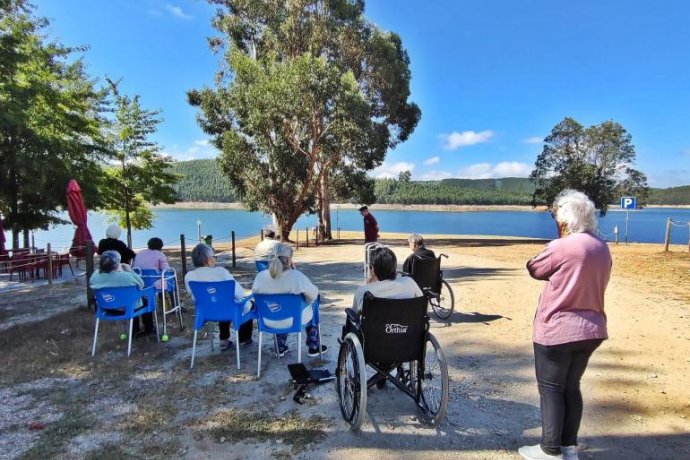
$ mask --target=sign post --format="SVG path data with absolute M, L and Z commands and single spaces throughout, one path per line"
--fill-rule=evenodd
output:
M 626 245 L 628 242 L 628 232 L 629 210 L 637 208 L 636 203 L 636 197 L 627 196 L 625 197 L 621 197 L 620 205 L 622 210 L 623 208 L 626 212 L 625 227 L 625 238 L 624 238 Z

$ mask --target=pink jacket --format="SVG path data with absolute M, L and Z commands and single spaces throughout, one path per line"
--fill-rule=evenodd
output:
M 612 261 L 608 245 L 597 237 L 589 233 L 576 233 L 550 242 L 542 252 L 527 263 L 527 269 L 533 278 L 546 281 L 534 320 L 533 342 L 548 346 L 591 339 L 608 339 L 604 306 L 604 295 L 610 276 Z

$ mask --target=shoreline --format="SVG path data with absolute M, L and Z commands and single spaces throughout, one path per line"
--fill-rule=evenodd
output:
M 375 204 L 368 207 L 374 211 L 414 211 L 437 212 L 468 212 L 491 211 L 543 212 L 546 208 L 542 206 L 533 207 L 528 205 L 436 205 L 418 204 L 412 205 L 390 204 Z M 160 204 L 151 207 L 156 210 L 175 209 L 183 210 L 188 209 L 214 209 L 245 210 L 241 203 L 237 202 L 228 203 L 218 202 L 178 202 L 173 204 Z M 358 210 L 361 205 L 349 203 L 331 203 L 331 210 L 339 209 L 348 210 Z

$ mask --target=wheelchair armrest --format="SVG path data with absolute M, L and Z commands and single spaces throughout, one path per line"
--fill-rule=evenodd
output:
M 424 287 L 423 292 L 425 295 L 425 296 L 433 298 L 439 297 L 439 294 L 429 288 L 425 288 Z
M 411 276 L 411 274 L 403 271 L 397 271 L 397 274 L 404 276 Z
M 350 308 L 346 308 L 345 312 L 349 320 L 354 324 L 359 324 L 360 320 L 360 314 L 356 313 L 354 309 Z

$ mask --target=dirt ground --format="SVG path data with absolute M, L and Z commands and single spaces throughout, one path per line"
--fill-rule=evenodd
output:
M 189 369 L 194 308 L 185 294 L 184 332 L 173 324 L 170 342 L 159 345 L 153 337 L 137 339 L 128 360 L 119 324 L 102 325 L 95 357 L 91 357 L 94 317 L 85 307 L 84 278 L 69 283 L 0 293 L 0 458 L 327 458 L 331 459 L 444 458 L 517 458 L 517 447 L 538 442 L 540 422 L 531 343 L 531 324 L 542 283 L 530 279 L 524 267 L 526 260 L 540 251 L 544 242 L 513 238 L 427 236 L 427 247 L 451 256 L 444 261 L 444 272 L 456 295 L 455 312 L 449 323 L 433 321 L 432 330 L 443 347 L 449 366 L 450 394 L 447 418 L 437 429 L 424 426 L 412 400 L 393 387 L 370 390 L 366 421 L 360 433 L 351 433 L 340 415 L 333 383 L 312 389 L 313 399 L 300 406 L 292 401 L 292 387 L 286 365 L 296 360 L 296 337 L 290 339 L 291 352 L 280 360 L 264 345 L 261 379 L 256 378 L 257 344 L 241 351 L 242 369 L 236 370 L 234 351 L 210 352 L 210 333 L 202 334 L 194 370 Z M 606 299 L 610 339 L 595 353 L 582 383 L 585 409 L 580 435 L 580 459 L 686 458 L 690 449 L 690 389 L 686 381 L 690 364 L 690 256 L 684 246 L 663 254 L 661 245 L 612 245 L 614 268 Z M 354 288 L 362 283 L 362 241 L 346 233 L 343 240 L 319 247 L 300 248 L 295 255 L 296 264 L 320 289 L 324 299 L 321 310 L 323 342 L 331 348 L 322 362 L 302 356 L 307 365 L 334 369 L 344 308 L 351 305 Z M 254 273 L 251 249 L 257 239 L 239 242 L 236 276 L 248 289 Z M 400 263 L 409 252 L 403 235 L 384 234 L 383 242 L 394 248 Z M 179 249 L 167 251 L 172 263 L 180 267 Z M 218 260 L 229 264 L 229 254 L 221 253 Z

